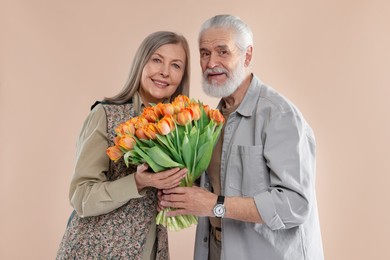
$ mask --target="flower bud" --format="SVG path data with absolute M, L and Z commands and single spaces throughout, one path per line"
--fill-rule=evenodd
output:
M 110 159 L 114 161 L 116 161 L 120 159 L 122 157 L 123 153 L 118 147 L 119 146 L 113 146 L 108 148 L 107 148 L 106 152 Z
M 176 120 L 177 124 L 182 125 L 186 125 L 192 121 L 193 113 L 191 109 L 189 108 L 183 108 L 176 116 Z
M 221 113 L 218 109 L 210 109 L 209 111 L 209 115 L 210 119 L 214 121 L 217 125 L 223 124 L 225 121 L 225 119 Z

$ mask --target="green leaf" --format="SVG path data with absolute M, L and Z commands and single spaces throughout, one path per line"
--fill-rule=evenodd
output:
M 199 151 L 199 155 L 201 155 L 195 167 L 195 169 L 192 177 L 194 182 L 197 178 L 199 178 L 203 171 L 204 172 L 206 170 L 210 162 L 214 146 L 206 143 L 200 147 Z
M 151 157 L 138 147 L 136 146 L 134 146 L 134 151 L 136 151 L 145 161 L 154 172 L 158 172 L 161 171 L 166 170 L 166 168 L 156 163 Z M 145 148 L 148 149 L 152 149 L 150 148 Z
M 218 139 L 222 129 L 223 125 L 224 124 L 220 124 L 220 126 L 219 124 L 212 135 L 213 142 L 214 142 L 215 144 Z
M 135 151 L 133 150 L 129 150 L 131 151 L 126 152 L 123 157 L 125 162 L 126 166 L 129 167 L 129 161 L 131 164 L 138 165 L 144 162 L 143 158 Z
M 185 134 L 182 141 L 182 155 L 184 162 L 185 165 L 187 169 L 191 170 L 192 168 L 194 156 L 194 150 L 191 146 L 191 144 L 187 135 Z
M 153 161 L 163 167 L 168 168 L 178 167 L 182 168 L 184 166 L 172 160 L 170 156 L 163 152 L 158 146 L 154 146 L 154 147 L 146 149 L 147 154 L 148 154 Z
M 189 140 L 191 145 L 191 148 L 196 148 L 198 143 L 199 137 L 199 132 L 197 128 L 195 127 L 193 127 L 190 132 Z
M 204 129 L 203 133 L 200 134 L 199 139 L 199 145 L 201 145 L 205 143 L 211 142 L 213 141 L 212 136 L 212 132 L 210 128 L 208 127 L 205 128 L 207 129 Z
M 199 120 L 200 124 L 199 128 L 202 129 L 208 124 L 210 120 L 208 116 L 205 111 L 201 102 L 199 102 L 200 106 L 201 114 L 201 116 Z
M 162 146 L 159 146 L 161 150 L 163 150 L 166 154 L 170 154 L 173 160 L 179 163 L 179 164 L 183 164 L 183 161 L 181 156 L 175 148 L 169 141 L 169 137 L 165 136 L 157 135 L 157 139 L 161 144 L 162 142 Z

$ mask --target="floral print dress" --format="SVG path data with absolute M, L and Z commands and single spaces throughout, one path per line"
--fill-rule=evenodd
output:
M 76 214 L 72 214 L 63 237 L 56 259 L 142 259 L 148 233 L 153 221 L 155 221 L 157 198 L 156 189 L 152 188 L 146 190 L 145 197 L 131 199 L 124 205 L 106 214 L 95 216 L 82 218 Z M 114 144 L 115 131 L 114 130 L 116 126 L 136 115 L 132 103 L 124 105 L 103 104 L 106 114 L 107 121 L 108 145 L 110 146 Z M 168 245 L 168 241 L 166 229 L 158 225 L 156 232 L 156 259 L 163 260 L 169 259 Z M 117 162 L 110 162 L 109 170 L 106 175 L 109 182 L 123 177 L 136 171 L 135 166 L 127 168 L 122 159 Z

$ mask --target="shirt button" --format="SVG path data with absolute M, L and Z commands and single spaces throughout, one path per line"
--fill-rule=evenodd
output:
M 205 244 L 208 240 L 208 238 L 206 237 L 204 237 L 203 242 L 205 242 Z
M 209 187 L 209 183 L 205 183 L 204 185 L 207 189 Z

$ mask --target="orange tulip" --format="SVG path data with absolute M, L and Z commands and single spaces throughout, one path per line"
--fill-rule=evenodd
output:
M 119 139 L 118 144 L 120 147 L 126 150 L 132 150 L 136 142 L 134 138 L 133 137 L 128 135 L 124 135 Z
M 147 140 L 149 139 L 145 132 L 144 128 L 143 127 L 136 129 L 136 130 L 135 134 L 137 138 Z
M 115 133 L 120 136 L 124 135 L 124 133 L 123 129 L 124 123 L 122 123 L 118 125 L 115 129 Z
M 141 115 L 142 116 L 140 116 L 130 119 L 130 122 L 134 123 L 135 129 L 138 129 L 143 127 L 143 126 L 148 124 L 149 123 L 147 119 Z
M 156 139 L 157 136 L 156 135 L 158 131 L 156 125 L 151 123 L 152 124 L 145 125 L 143 128 L 145 135 L 149 138 L 147 139 L 152 139 L 152 140 Z
M 117 135 L 122 136 L 126 134 L 134 135 L 135 133 L 135 123 L 133 123 L 137 121 L 137 119 L 131 119 L 127 121 L 118 125 L 115 129 L 115 131 Z
M 153 123 L 157 121 L 158 117 L 158 116 L 155 111 L 154 107 L 148 107 L 144 108 L 142 115 L 147 121 Z
M 189 97 L 188 97 L 184 95 L 179 95 L 173 100 L 175 101 L 182 102 L 186 104 L 190 103 L 190 101 Z
M 207 116 L 208 114 L 209 116 L 209 112 L 210 108 L 209 105 L 204 105 L 203 103 L 203 108 Z
M 172 104 L 174 107 L 175 113 L 181 112 L 180 111 L 180 110 L 186 107 L 190 102 L 190 101 L 188 97 L 183 95 L 180 95 L 176 97 L 172 103 Z
M 191 109 L 189 108 L 183 108 L 176 116 L 176 120 L 177 124 L 181 125 L 185 125 L 191 122 L 193 117 L 193 113 Z
M 173 131 L 175 127 L 172 115 L 166 115 L 158 122 L 156 127 L 157 127 L 158 132 L 162 135 L 166 135 Z
M 172 104 L 168 103 L 159 103 L 154 107 L 155 111 L 155 112 L 159 117 L 162 116 L 169 115 L 173 115 L 175 111 L 174 106 Z
M 122 157 L 123 153 L 119 148 L 118 146 L 111 146 L 113 147 L 109 147 L 106 151 L 107 154 L 111 160 L 116 161 L 120 159 Z
M 210 119 L 214 121 L 217 125 L 223 124 L 225 122 L 225 118 L 224 117 L 218 109 L 210 109 L 209 111 L 209 115 Z
M 119 141 L 121 137 L 122 136 L 117 136 L 114 138 L 114 142 L 116 146 L 119 146 Z
M 193 112 L 192 117 L 193 120 L 199 120 L 200 118 L 201 113 L 200 112 L 200 108 L 198 103 L 193 103 L 195 102 L 191 103 L 190 103 L 189 107 L 192 111 Z

